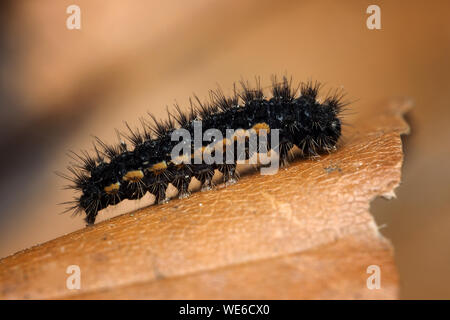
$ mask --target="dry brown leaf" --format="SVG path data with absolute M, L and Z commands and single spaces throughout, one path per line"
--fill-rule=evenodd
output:
M 410 107 L 409 101 L 395 100 L 366 110 L 355 119 L 339 150 L 318 160 L 297 161 L 274 175 L 248 175 L 235 185 L 226 188 L 193 194 L 189 199 L 173 200 L 164 205 L 150 207 L 106 221 L 21 252 L 0 261 L 0 298 L 119 298 L 192 299 L 207 298 L 294 299 L 339 298 L 343 299 L 364 298 L 397 298 L 398 278 L 390 243 L 381 236 L 369 210 L 370 201 L 380 195 L 391 197 L 400 180 L 403 155 L 400 135 L 410 130 L 401 115 Z M 73 291 L 66 289 L 66 270 L 69 265 L 78 265 L 81 269 L 81 290 Z M 368 290 L 366 283 L 369 276 L 366 271 L 371 264 L 381 268 L 381 290 Z

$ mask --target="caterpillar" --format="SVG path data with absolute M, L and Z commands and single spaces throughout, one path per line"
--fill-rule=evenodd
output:
M 194 176 L 200 182 L 203 190 L 211 189 L 213 176 L 216 169 L 222 173 L 224 183 L 229 184 L 236 182 L 239 177 L 236 167 L 237 158 L 250 159 L 254 153 L 261 153 L 277 152 L 280 165 L 287 165 L 290 150 L 296 145 L 301 152 L 302 157 L 316 157 L 323 153 L 334 151 L 341 135 L 342 122 L 340 116 L 344 106 L 349 103 L 343 101 L 344 94 L 340 90 L 330 91 L 322 101 L 318 97 L 321 83 L 309 81 L 294 87 L 291 80 L 284 76 L 280 82 L 272 75 L 271 98 L 266 97 L 258 77 L 255 86 L 251 86 L 248 81 L 241 80 L 238 86 L 234 85 L 234 92 L 230 97 L 226 97 L 220 88 L 209 92 L 209 101 L 203 102 L 194 94 L 194 99 L 190 99 L 190 110 L 184 113 L 178 104 L 174 104 L 174 110 L 168 111 L 168 120 L 160 121 L 150 114 L 150 120 L 140 118 L 141 127 L 133 130 L 126 122 L 127 132 L 117 132 L 120 142 L 114 145 L 109 145 L 96 137 L 94 144 L 95 155 L 90 155 L 85 149 L 78 153 L 70 152 L 69 156 L 74 160 L 68 168 L 69 174 L 57 172 L 57 174 L 73 183 L 67 187 L 82 193 L 71 201 L 63 203 L 70 206 L 66 209 L 76 214 L 84 212 L 87 225 L 94 224 L 99 211 L 127 199 L 133 200 L 140 199 L 148 192 L 154 195 L 156 204 L 167 202 L 166 191 L 170 183 L 178 190 L 178 198 L 184 198 L 190 196 L 189 185 Z M 249 134 L 242 139 L 237 135 L 221 139 L 202 140 L 200 145 L 191 140 L 185 140 L 183 145 L 189 152 L 175 159 L 171 151 L 181 142 L 172 136 L 175 131 L 182 129 L 191 135 L 195 135 L 195 124 L 200 122 L 204 130 L 214 128 L 225 137 L 229 129 L 246 133 L 267 134 L 267 148 L 263 150 L 251 150 L 247 144 L 244 148 L 244 153 L 233 154 L 240 139 L 249 142 Z M 231 161 L 224 161 L 217 163 L 210 163 L 201 158 L 192 164 L 193 155 L 207 151 L 212 155 L 216 155 L 217 150 L 225 152 L 218 155 L 221 160 L 231 152 Z M 277 131 L 277 140 L 273 144 L 271 137 Z M 130 148 L 122 137 L 132 146 Z

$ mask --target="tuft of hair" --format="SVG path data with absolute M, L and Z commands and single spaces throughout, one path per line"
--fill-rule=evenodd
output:
M 191 121 L 195 119 L 195 114 L 192 108 L 190 113 L 183 112 L 177 102 L 176 104 L 175 102 L 174 106 L 176 113 L 177 114 L 171 114 L 171 115 L 176 122 L 177 122 L 180 127 L 184 127 L 188 126 Z
M 241 80 L 240 83 L 242 90 L 238 95 L 242 100 L 245 104 L 247 104 L 255 100 L 259 100 L 259 101 L 264 99 L 264 95 L 263 90 L 260 83 L 260 78 L 256 76 L 255 80 L 256 84 L 256 88 L 252 88 L 248 81 Z
M 86 150 L 81 150 L 81 155 L 78 154 L 73 151 L 70 150 L 67 154 L 68 158 L 69 157 L 76 162 L 71 164 L 75 167 L 89 172 L 93 170 L 96 166 L 96 162 L 94 158 L 92 158 Z
M 280 100 L 291 101 L 296 98 L 298 89 L 298 86 L 294 89 L 292 86 L 292 77 L 288 80 L 286 76 L 283 76 L 282 80 L 283 81 L 279 82 L 275 74 L 272 77 L 272 94 L 274 99 Z
M 347 96 L 346 95 L 344 91 L 340 89 L 336 89 L 330 93 L 329 91 L 323 103 L 325 105 L 327 105 L 333 109 L 336 115 L 342 113 L 344 107 L 350 104 L 350 102 L 343 99 Z
M 109 160 L 111 160 L 115 158 L 117 156 L 121 154 L 121 150 L 120 146 L 112 145 L 107 144 L 101 140 L 101 139 L 96 136 L 95 135 L 95 139 L 98 144 L 102 149 L 100 152 Z
M 311 100 L 315 100 L 321 87 L 321 84 L 317 81 L 314 82 L 314 84 L 311 80 L 309 81 L 301 84 L 300 87 L 301 96 L 305 98 L 307 98 Z
M 153 114 L 149 113 L 148 114 L 151 118 L 153 122 L 154 123 L 146 123 L 149 129 L 156 137 L 157 138 L 162 138 L 170 132 L 174 130 L 175 129 L 175 125 L 172 118 L 170 117 L 166 120 L 165 121 L 161 120 L 158 120 Z
M 201 119 L 205 120 L 207 119 L 220 110 L 219 106 L 212 101 L 206 101 L 202 102 L 197 95 L 194 94 L 193 96 L 197 103 L 193 102 L 196 113 Z
M 144 134 L 141 134 L 141 133 L 137 127 L 134 131 L 125 120 L 125 122 L 124 123 L 129 132 L 120 134 L 124 137 L 135 147 L 143 143 L 145 138 L 151 138 L 150 134 L 146 128 L 146 124 L 142 122 L 144 121 L 141 117 L 140 121 L 144 131 Z
M 88 182 L 89 176 L 85 170 L 81 169 L 77 169 L 76 167 L 72 166 L 68 166 L 67 169 L 71 174 L 71 175 L 66 174 L 56 170 L 55 174 L 56 174 L 62 178 L 71 182 L 73 184 L 65 186 L 65 188 L 73 189 L 78 190 L 82 190 L 82 189 L 86 184 Z
M 216 105 L 219 110 L 225 112 L 233 108 L 237 107 L 239 102 L 239 98 L 236 92 L 236 89 L 234 85 L 234 95 L 230 97 L 226 97 L 223 92 L 221 88 L 219 87 L 215 90 L 210 90 L 210 100 L 212 104 Z

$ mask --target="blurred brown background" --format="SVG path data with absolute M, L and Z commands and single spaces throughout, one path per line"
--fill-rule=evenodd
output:
M 177 102 L 186 107 L 189 96 L 194 92 L 203 97 L 219 83 L 227 92 L 236 80 L 260 75 L 264 85 L 268 85 L 272 73 L 292 75 L 296 81 L 312 78 L 326 83 L 329 88 L 342 87 L 348 92 L 353 112 L 390 96 L 411 96 L 416 106 L 407 116 L 413 133 L 404 139 L 405 159 L 402 184 L 397 190 L 397 200 L 374 200 L 371 210 L 383 232 L 393 243 L 400 275 L 402 298 L 450 298 L 450 212 L 449 191 L 450 171 L 448 167 L 450 125 L 450 27 L 447 17 L 450 1 L 236 1 L 77 1 L 13 1 L 2 4 L 1 12 L 0 57 L 0 146 L 1 150 L 0 215 L 0 257 L 82 228 L 84 224 L 81 217 L 72 219 L 67 215 L 57 215 L 62 210 L 56 203 L 69 200 L 72 192 L 60 189 L 65 183 L 52 172 L 64 169 L 68 161 L 66 150 L 91 149 L 92 134 L 112 142 L 115 138 L 114 128 L 123 128 L 123 120 L 136 125 L 139 117 L 150 111 L 158 117 L 165 117 L 165 106 Z M 368 30 L 366 8 L 372 4 L 380 5 L 382 30 Z M 66 8 L 74 3 L 81 7 L 81 30 L 68 30 Z M 126 203 L 118 209 L 108 209 L 99 216 L 101 220 L 146 203 Z

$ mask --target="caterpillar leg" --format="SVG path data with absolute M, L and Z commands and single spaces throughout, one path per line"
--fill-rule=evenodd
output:
M 172 178 L 170 170 L 165 169 L 157 172 L 156 173 L 147 171 L 144 176 L 143 181 L 144 185 L 147 186 L 147 191 L 155 196 L 155 204 L 159 204 L 166 203 L 169 199 L 166 198 L 166 191 L 169 183 Z
M 238 181 L 239 177 L 239 175 L 236 170 L 236 164 L 223 164 L 218 166 L 218 170 L 223 174 L 223 180 L 226 185 L 230 185 L 234 184 Z
M 85 221 L 87 225 L 88 226 L 93 225 L 95 222 L 98 212 L 98 211 L 102 209 L 101 207 L 100 200 L 92 200 L 85 209 L 86 214 Z
M 294 144 L 299 148 L 302 153 L 303 157 L 312 160 L 319 160 L 320 156 L 317 149 L 321 146 L 312 138 L 310 137 L 307 137 L 298 142 Z M 329 154 L 332 150 L 332 147 L 327 146 L 325 150 L 329 152 Z
M 179 199 L 183 199 L 189 197 L 191 193 L 190 192 L 189 190 L 188 190 L 191 178 L 190 176 L 188 180 L 183 177 L 180 178 L 176 179 L 171 183 L 177 188 L 178 192 L 178 197 Z
M 143 181 L 139 180 L 135 182 L 127 182 L 123 183 L 123 189 L 122 193 L 124 194 L 126 199 L 134 200 L 139 199 L 140 199 L 144 196 L 147 191 L 147 187 Z M 122 191 L 122 186 L 121 189 Z
M 181 199 L 189 197 L 191 193 L 188 189 L 192 178 L 192 170 L 189 165 L 185 165 L 181 166 L 183 167 L 175 168 L 172 173 L 173 178 L 171 183 L 177 188 L 178 192 L 178 198 Z
M 84 195 L 79 198 L 77 206 L 77 210 L 83 210 L 86 214 L 85 221 L 87 225 L 94 225 L 98 212 L 104 208 L 106 208 L 108 204 L 108 195 L 102 192 L 96 188 L 92 188 L 90 194 Z
M 151 186 L 152 191 L 150 192 L 155 195 L 155 202 L 156 204 L 160 204 L 167 203 L 169 199 L 167 198 L 166 197 L 166 192 L 168 185 L 168 183 L 164 181 L 162 182 L 157 182 Z
M 294 144 L 288 141 L 289 142 L 282 142 L 279 146 L 279 157 L 280 165 L 281 167 L 285 167 L 288 166 L 289 162 L 289 161 L 291 158 L 290 150 L 293 148 Z
M 210 165 L 204 164 L 200 164 L 202 165 L 194 165 L 194 174 L 195 178 L 199 180 L 201 184 L 201 191 L 206 191 L 211 190 L 213 186 L 212 181 L 212 179 L 214 175 L 214 169 L 215 168 Z

